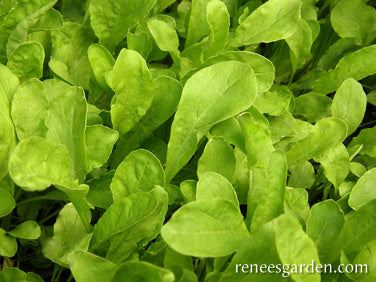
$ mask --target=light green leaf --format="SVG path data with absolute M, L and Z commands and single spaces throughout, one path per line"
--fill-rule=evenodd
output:
M 256 79 L 252 70 L 248 65 L 233 61 L 229 61 L 216 64 L 201 70 L 191 77 L 185 84 L 182 95 L 171 129 L 171 134 L 168 146 L 166 172 L 166 179 L 168 183 L 176 174 L 189 160 L 194 153 L 197 145 L 202 136 L 209 130 L 209 127 L 234 115 L 250 107 L 255 99 L 256 93 Z
M 367 172 L 367 168 L 363 165 L 357 162 L 351 162 L 350 165 L 350 170 L 355 176 L 360 177 L 366 173 Z
M 16 90 L 19 85 L 19 81 L 17 77 L 6 67 L 0 64 L 0 179 L 7 175 L 8 167 L 8 160 L 11 152 L 13 148 L 16 144 L 16 135 L 14 129 L 13 123 L 10 115 L 11 103 L 14 94 Z
M 152 77 L 148 69 L 145 61 L 140 54 L 132 50 L 122 49 L 117 59 L 113 69 L 106 73 L 106 80 L 108 84 L 115 93 L 111 105 L 111 118 L 114 129 L 119 131 L 120 135 L 127 133 L 145 114 L 149 107 L 151 106 L 155 91 Z
M 296 188 L 307 188 L 311 187 L 315 180 L 315 172 L 313 167 L 311 163 L 307 161 L 303 162 L 289 167 L 290 175 L 288 183 L 288 186 Z
M 51 58 L 49 62 L 49 66 L 52 71 L 61 78 L 73 85 L 82 87 L 88 91 L 90 86 L 90 81 L 93 77 L 92 69 L 88 57 L 87 49 L 95 41 L 95 37 L 90 28 L 80 24 L 68 22 L 65 22 L 63 28 L 51 32 L 52 49 L 51 50 Z
M 295 32 L 289 37 L 285 39 L 286 42 L 289 46 L 292 52 L 291 57 L 293 64 L 293 68 L 295 69 L 303 66 L 310 54 L 310 52 L 313 42 L 313 38 L 311 29 L 307 21 L 300 19 L 297 23 L 297 28 Z
M 12 54 L 15 49 L 22 43 L 27 41 L 27 37 L 29 32 L 31 32 L 34 26 L 39 27 L 38 21 L 43 17 L 43 15 L 47 12 L 56 4 L 57 0 L 39 0 L 37 1 L 17 2 L 17 4 L 9 13 L 5 19 L 3 23 L 3 32 L 9 36 L 8 40 L 6 44 L 6 52 L 8 57 Z M 50 28 L 45 27 L 46 30 Z
M 140 124 L 148 130 L 152 131 L 154 130 L 168 120 L 173 114 L 176 110 L 180 99 L 183 86 L 180 82 L 173 78 L 165 76 L 160 76 L 154 80 L 155 91 L 155 95 L 151 105 L 145 114 L 140 120 Z
M 21 83 L 31 78 L 41 78 L 43 73 L 43 64 L 45 56 L 44 50 L 42 45 L 39 42 L 31 41 L 19 45 L 10 56 L 7 63 L 7 67 L 18 77 Z
M 264 113 L 275 116 L 279 116 L 288 110 L 290 103 L 293 98 L 293 94 L 289 88 L 285 86 L 281 86 L 273 85 L 271 90 L 263 93 L 259 93 L 255 101 L 254 105 L 260 112 L 264 114 Z
M 230 201 L 219 199 L 213 200 L 204 200 L 191 202 L 183 206 L 174 213 L 171 218 L 162 228 L 161 233 L 162 237 L 171 248 L 180 253 L 187 255 L 201 257 L 219 257 L 231 254 L 237 250 L 240 244 L 248 235 L 248 231 L 244 223 L 243 218 L 238 208 Z
M 342 0 L 337 4 L 331 12 L 330 18 L 332 27 L 341 38 L 356 38 L 360 44 L 367 45 L 373 41 L 376 37 L 376 34 L 374 30 L 374 26 L 376 25 L 376 12 L 374 8 L 363 3 L 365 1 L 357 0 Z
M 360 154 L 366 155 L 375 158 L 376 156 L 376 126 L 374 127 L 361 130 L 358 136 L 354 137 L 351 142 L 349 146 L 349 148 L 353 148 L 357 146 L 362 146 L 360 152 Z
M 247 211 L 246 220 L 247 226 L 251 226 L 251 221 L 257 207 L 261 201 L 263 193 L 266 191 L 268 183 L 267 176 L 267 171 L 265 167 L 255 166 L 251 168 L 247 175 L 249 179 L 248 181 L 249 183 L 249 191 L 247 191 Z
M 44 243 L 42 247 L 43 253 L 47 258 L 64 267 L 68 267 L 69 265 L 68 260 L 69 254 L 76 250 L 87 250 L 88 248 L 91 237 L 86 230 L 74 206 L 70 203 L 64 206 L 61 210 L 54 226 L 54 232 L 53 237 L 48 238 Z M 89 213 L 86 213 L 89 222 L 91 217 Z
M 239 204 L 236 193 L 230 182 L 225 178 L 219 174 L 214 172 L 208 172 L 203 175 L 197 183 L 196 194 L 196 200 L 198 201 L 213 200 L 218 199 L 227 200 L 233 203 L 237 207 L 239 207 Z
M 328 263 L 328 261 L 334 245 L 333 244 L 337 238 L 345 222 L 345 218 L 343 213 L 339 205 L 335 201 L 331 200 L 328 200 L 315 204 L 311 209 L 306 225 L 306 229 L 307 235 L 309 235 L 315 244 L 321 263 Z
M 144 245 L 157 235 L 164 221 L 167 210 L 168 198 L 167 194 L 162 188 L 158 186 L 149 193 L 140 192 L 121 199 L 117 201 L 109 208 L 105 212 L 94 227 L 93 236 L 91 242 L 91 249 L 98 249 L 102 243 L 109 241 L 110 245 L 108 249 L 106 257 L 112 261 L 117 262 L 121 262 L 127 258 L 136 250 L 138 244 Z
M 40 31 L 53 30 L 61 28 L 63 25 L 63 17 L 58 10 L 54 9 L 55 8 L 50 8 L 44 13 L 42 15 L 36 23 L 32 27 L 30 30 L 32 32 Z
M 362 121 L 366 110 L 367 102 L 367 97 L 363 90 L 362 85 L 355 80 L 351 78 L 344 81 L 339 88 L 334 96 L 333 101 L 331 108 L 334 117 L 340 118 L 345 121 L 348 127 L 348 135 L 351 135 L 358 127 Z
M 12 101 L 12 107 L 11 111 L 12 117 L 16 130 L 19 141 L 20 140 L 33 136 L 46 137 L 47 129 L 45 122 L 48 112 L 48 100 L 46 90 L 43 84 L 38 79 L 31 79 L 19 87 L 16 92 Z
M 138 1 L 128 0 L 120 0 L 122 1 L 114 0 L 91 0 L 89 6 L 90 19 L 91 26 L 99 40 L 100 43 L 113 52 L 116 46 L 127 34 L 128 30 L 143 20 L 148 14 L 157 1 L 155 0 L 142 0 Z
M 95 125 L 86 127 L 85 136 L 86 160 L 87 164 L 86 171 L 88 172 L 95 168 L 100 167 L 105 164 L 112 152 L 113 147 L 119 136 L 118 132 L 102 125 Z
M 18 268 L 14 267 L 9 267 L 0 271 L 0 280 L 7 282 L 19 281 L 28 282 L 43 282 L 43 279 L 38 275 L 32 272 L 25 273 Z
M 259 54 L 251 52 L 245 51 L 228 51 L 217 55 L 210 58 L 204 62 L 203 67 L 209 66 L 220 62 L 227 61 L 238 61 L 247 64 L 251 67 L 255 74 L 257 82 L 257 89 L 259 93 L 264 92 L 268 90 L 272 87 L 275 76 L 275 69 L 273 63 L 266 58 Z
M 345 123 L 341 120 L 337 118 L 326 118 L 318 121 L 312 129 L 308 136 L 303 139 L 292 145 L 286 156 L 287 160 L 289 166 L 317 157 L 329 150 L 334 148 L 344 140 L 347 135 L 347 127 Z
M 287 188 L 285 193 L 284 208 L 286 214 L 291 214 L 297 217 L 300 222 L 304 222 L 308 216 L 310 209 L 310 207 L 308 201 L 308 193 L 306 189 L 302 188 Z
M 115 63 L 115 59 L 114 59 L 109 51 L 103 46 L 99 44 L 92 44 L 88 49 L 88 58 L 90 62 L 93 72 L 97 81 L 101 88 L 109 94 L 112 94 L 112 90 L 108 85 L 105 79 L 105 74 L 108 70 L 112 69 Z
M 148 192 L 152 190 L 155 185 L 164 186 L 164 172 L 160 162 L 153 154 L 148 151 L 143 149 L 139 149 L 129 154 L 118 167 L 111 184 L 111 190 L 113 194 L 113 198 L 115 202 L 138 192 Z
M 75 177 L 79 179 L 79 182 L 83 182 L 85 178 L 87 169 L 86 159 L 85 136 L 85 131 L 87 115 L 87 103 L 85 98 L 85 94 L 82 88 L 76 87 L 71 87 L 51 102 L 49 112 L 45 122 L 48 129 L 46 138 L 59 144 L 63 145 L 67 148 L 73 163 L 73 167 L 75 172 Z
M 192 6 L 190 12 L 186 38 L 185 47 L 186 48 L 200 41 L 201 39 L 209 34 L 210 29 L 206 19 L 206 11 L 207 5 L 210 0 L 192 0 Z
M 69 255 L 68 259 L 70 268 L 72 272 L 74 279 L 78 282 L 104 281 L 111 281 L 112 277 L 113 277 L 117 267 L 117 265 L 106 259 L 88 252 L 81 250 L 76 250 Z
M 376 45 L 370 45 L 372 46 L 365 47 L 350 54 L 342 58 L 338 63 L 335 68 L 335 69 L 323 74 L 315 81 L 314 86 L 314 91 L 318 93 L 327 94 L 336 91 L 347 78 L 353 78 L 356 80 L 360 80 L 372 74 L 376 73 Z
M 264 190 L 261 192 L 260 190 L 260 197 L 259 202 L 255 210 L 252 218 L 251 227 L 252 232 L 266 223 L 272 220 L 284 212 L 284 201 L 286 186 L 287 175 L 287 171 L 286 158 L 284 152 L 277 150 L 271 153 L 266 173 L 267 174 L 267 178 Z
M 113 202 L 112 193 L 110 187 L 110 185 L 114 175 L 114 171 L 112 170 L 102 176 L 98 179 L 93 179 L 87 182 L 87 185 L 91 186 L 90 187 L 90 189 L 87 195 L 87 199 L 93 206 L 98 207 L 105 209 L 109 208 Z
M 348 254 L 352 252 L 360 250 L 361 247 L 372 241 L 376 239 L 376 200 L 371 200 L 357 210 L 349 213 L 345 216 L 345 223 L 334 245 L 332 253 L 328 262 L 332 262 L 338 259 L 340 255 L 341 250 Z
M 110 280 L 114 282 L 121 281 L 133 281 L 158 282 L 171 282 L 175 281 L 174 275 L 170 270 L 158 267 L 152 264 L 146 262 L 138 261 L 140 262 L 134 261 L 129 261 L 131 262 L 126 262 L 120 265 L 116 271 L 112 280 Z
M 40 227 L 36 221 L 25 221 L 16 226 L 15 228 L 8 232 L 8 234 L 14 237 L 24 239 L 35 240 L 39 238 L 41 234 L 41 230 Z
M 176 53 L 180 51 L 178 51 L 179 43 L 179 39 L 175 27 L 176 26 L 175 21 L 172 17 L 165 15 L 157 15 L 147 20 L 147 25 L 158 47 L 163 51 L 171 52 Z
M 221 138 L 214 138 L 209 140 L 205 147 L 204 151 L 198 162 L 197 167 L 197 174 L 200 179 L 206 172 L 215 172 L 223 176 L 228 180 L 231 181 L 233 177 L 235 169 L 236 162 L 234 154 L 232 147 Z
M 293 35 L 297 28 L 299 23 L 301 2 L 297 0 L 270 0 L 259 7 L 236 28 L 236 34 L 231 44 L 235 46 L 240 46 L 263 42 L 267 43 L 287 38 Z
M 7 191 L 0 188 L 0 218 L 5 216 L 12 212 L 12 210 L 16 207 L 16 203 L 12 195 Z
M 226 142 L 235 146 L 245 152 L 245 147 L 243 134 L 239 122 L 236 118 L 232 117 L 214 125 L 210 130 L 209 132 L 212 136 L 217 137 L 222 137 Z
M 255 232 L 251 234 L 251 236 L 243 241 L 239 247 L 230 264 L 219 281 L 222 282 L 231 282 L 236 281 L 245 282 L 249 281 L 253 282 L 264 282 L 285 281 L 285 278 L 278 274 L 268 272 L 262 273 L 260 267 L 263 265 L 274 265 L 281 264 L 276 248 L 275 241 L 274 221 L 273 221 L 264 225 Z M 248 266 L 242 267 L 245 261 Z M 257 272 L 255 266 L 257 266 Z
M 197 181 L 193 180 L 186 180 L 180 183 L 180 189 L 181 193 L 183 196 L 186 203 L 197 200 L 196 199 L 196 187 Z
M 12 257 L 16 254 L 17 250 L 17 242 L 15 238 L 9 235 L 1 228 L 0 229 L 0 255 L 3 256 L 8 257 Z
M 362 177 L 360 177 L 355 185 L 352 190 L 350 196 L 348 203 L 349 203 L 349 206 L 358 211 L 360 207 L 364 205 L 370 201 L 374 199 L 376 199 L 376 192 L 375 188 L 376 182 L 376 168 L 373 168 L 365 173 Z
M 350 166 L 350 160 L 348 152 L 345 146 L 342 143 L 331 149 L 327 151 L 323 154 L 313 159 L 317 162 L 320 162 L 324 169 L 324 173 L 328 180 L 337 188 L 338 188 L 341 183 L 345 180 L 349 172 Z
M 9 161 L 9 172 L 11 177 L 15 183 L 27 191 L 42 191 L 49 187 L 52 184 L 62 183 L 73 180 L 73 171 L 69 154 L 65 146 L 59 145 L 40 137 L 31 137 L 21 141 L 12 152 Z
M 204 59 L 208 58 L 217 54 L 221 52 L 224 48 L 229 34 L 230 20 L 230 16 L 227 10 L 226 6 L 222 1 L 216 0 L 212 0 L 208 2 L 206 9 L 206 18 L 210 29 L 209 40 L 209 44 L 208 48 L 204 50 L 203 55 L 202 53 Z
M 275 239 L 277 252 L 283 264 L 295 265 L 299 265 L 303 264 L 307 266 L 313 263 L 316 265 L 320 263 L 318 254 L 314 243 L 311 239 L 302 229 L 298 220 L 291 216 L 287 215 L 281 215 L 275 222 Z M 290 269 L 292 278 L 296 281 L 300 281 L 304 282 L 309 281 L 321 281 L 319 273 L 312 273 L 302 272 L 304 273 L 294 272 Z
M 239 121 L 242 128 L 243 133 L 245 141 L 245 147 L 247 152 L 248 162 L 250 168 L 258 163 L 262 165 L 266 166 L 269 161 L 270 156 L 273 150 L 274 150 L 272 142 L 270 129 L 268 121 L 256 108 L 252 107 L 249 111 L 249 113 L 245 113 L 239 116 Z
M 295 107 L 293 113 L 296 116 L 300 116 L 305 118 L 308 122 L 313 123 L 318 121 L 321 119 L 331 116 L 331 111 L 332 99 L 324 95 L 319 94 L 315 93 L 308 93 L 298 96 L 295 100 Z

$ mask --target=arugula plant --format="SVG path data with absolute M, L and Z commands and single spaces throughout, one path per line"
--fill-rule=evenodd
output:
M 84 1 L 62 0 L 4 0 L 0 5 L 0 281 L 156 281 L 374 281 L 376 277 L 376 116 L 376 2 L 372 0 L 149 0 L 96 0 Z M 287 279 L 276 273 L 236 273 L 237 264 L 309 264 L 313 261 L 317 264 L 368 264 L 368 273 L 292 273 Z

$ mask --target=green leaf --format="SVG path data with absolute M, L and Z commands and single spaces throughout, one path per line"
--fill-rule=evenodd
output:
M 19 81 L 17 77 L 6 67 L 0 64 L 0 180 L 7 174 L 8 160 L 11 152 L 13 148 L 16 144 L 16 135 L 14 129 L 13 123 L 10 114 L 11 104 L 14 94 L 16 90 L 19 85 Z
M 145 114 L 149 107 L 151 106 L 154 95 L 155 95 L 153 79 L 147 67 L 146 63 L 140 54 L 132 50 L 122 49 L 117 59 L 113 69 L 106 73 L 106 80 L 108 84 L 115 93 L 111 105 L 111 120 L 114 127 L 122 135 L 128 132 Z
M 251 44 L 264 42 L 266 43 L 276 41 L 287 38 L 293 35 L 297 28 L 299 23 L 301 2 L 297 0 L 269 0 L 269 1 L 260 6 L 239 25 L 236 29 L 236 34 L 231 43 L 232 45 L 237 46 L 247 45 Z
M 40 137 L 31 137 L 21 141 L 12 152 L 9 161 L 9 172 L 11 177 L 15 183 L 27 191 L 42 191 L 49 187 L 52 184 L 58 184 L 73 180 L 73 171 L 69 154 L 65 146 L 57 144 Z
M 0 218 L 5 216 L 12 212 L 12 210 L 16 207 L 16 203 L 12 195 L 7 191 L 0 188 Z
M 112 152 L 113 147 L 117 140 L 119 136 L 118 132 L 102 125 L 95 125 L 86 127 L 85 136 L 86 160 L 87 165 L 86 170 L 88 172 L 95 168 L 100 167 L 105 164 Z
M 51 58 L 49 62 L 49 66 L 52 71 L 61 78 L 71 84 L 76 86 L 80 86 L 89 91 L 90 81 L 93 77 L 92 69 L 88 57 L 87 49 L 95 41 L 95 37 L 90 28 L 80 24 L 75 23 L 65 22 L 63 28 L 51 32 L 52 49 L 51 50 Z
M 105 209 L 109 208 L 113 202 L 112 193 L 110 187 L 110 185 L 114 175 L 114 171 L 109 171 L 109 172 L 105 174 L 101 177 L 98 179 L 93 179 L 87 182 L 87 183 L 90 187 L 90 189 L 87 195 L 87 199 L 93 206 L 98 207 Z
M 360 80 L 372 74 L 376 73 L 376 65 L 375 61 L 376 55 L 376 45 L 370 45 L 372 46 L 365 47 L 350 54 L 342 58 L 338 63 L 335 68 L 335 69 L 323 74 L 315 81 L 314 86 L 314 91 L 318 93 L 327 94 L 336 91 L 347 78 L 352 78 L 356 80 Z
M 287 215 L 281 215 L 275 222 L 275 239 L 277 251 L 282 263 L 285 264 L 294 265 L 303 264 L 307 266 L 312 264 L 312 262 L 316 265 L 320 263 L 318 254 L 314 243 L 308 235 L 303 231 L 299 222 L 294 217 Z M 296 281 L 321 281 L 319 273 L 315 273 L 312 268 L 312 273 L 305 272 L 301 273 L 297 272 L 293 272 L 290 268 L 292 278 Z
M 198 162 L 197 167 L 197 174 L 200 179 L 206 172 L 215 172 L 224 176 L 227 180 L 231 181 L 233 177 L 235 170 L 236 161 L 232 147 L 221 138 L 214 138 L 209 140 L 205 147 L 204 151 Z
M 270 129 L 268 121 L 256 108 L 252 107 L 253 108 L 249 109 L 250 113 L 245 113 L 239 116 L 239 121 L 242 128 L 243 133 L 245 141 L 245 147 L 247 152 L 248 162 L 249 168 L 257 164 L 266 166 L 269 161 L 270 156 L 273 150 L 274 150 L 272 142 Z
M 334 245 L 331 257 L 328 261 L 332 262 L 338 259 L 340 255 L 341 250 L 348 254 L 352 252 L 360 250 L 361 247 L 372 241 L 376 238 L 376 200 L 371 200 L 357 210 L 349 213 L 345 216 L 345 223 Z
M 18 77 L 21 83 L 32 78 L 41 78 L 43 73 L 43 64 L 45 56 L 44 50 L 42 45 L 39 42 L 32 41 L 20 44 L 12 53 L 9 58 L 7 63 L 7 67 Z
M 47 132 L 47 128 L 45 124 L 45 120 L 47 116 L 49 107 L 46 89 L 40 81 L 36 79 L 31 79 L 19 87 L 14 95 L 11 112 L 13 121 L 15 126 L 18 138 L 20 140 L 33 136 L 45 137 Z
M 277 150 L 271 153 L 266 173 L 267 177 L 265 187 L 263 191 L 260 191 L 260 197 L 259 202 L 253 214 L 251 225 L 251 230 L 252 232 L 264 224 L 270 221 L 278 216 L 283 213 L 284 209 L 284 201 L 286 186 L 287 175 L 287 171 L 286 158 L 284 152 Z
M 79 182 L 83 182 L 85 178 L 87 169 L 85 139 L 85 131 L 87 115 L 87 103 L 85 98 L 85 94 L 82 88 L 76 87 L 71 87 L 51 102 L 49 112 L 45 122 L 48 129 L 46 138 L 59 144 L 63 145 L 67 148 L 73 163 L 75 175 Z
M 86 230 L 85 226 L 80 219 L 80 217 L 75 208 L 70 202 L 62 208 L 53 227 L 53 237 L 47 238 L 44 242 L 42 246 L 44 256 L 56 263 L 64 267 L 69 267 L 69 255 L 76 250 L 87 250 L 88 248 L 91 237 Z M 86 215 L 89 221 L 91 217 L 88 212 Z
M 14 267 L 9 267 L 0 271 L 0 279 L 5 282 L 21 281 L 26 282 L 43 282 L 43 279 L 38 275 L 32 272 L 25 273 L 18 268 Z
M 68 259 L 70 268 L 72 272 L 73 276 L 77 282 L 103 281 L 111 281 L 112 277 L 113 277 L 117 267 L 117 265 L 106 259 L 91 253 L 81 250 L 76 250 L 69 255 Z
M 263 93 L 259 93 L 255 101 L 254 106 L 256 108 L 261 112 L 259 113 L 265 113 L 270 115 L 277 116 L 281 115 L 289 109 L 290 103 L 293 98 L 293 95 L 289 88 L 285 86 L 281 86 L 273 85 L 271 90 Z
M 243 218 L 238 208 L 231 201 L 220 199 L 205 200 L 190 202 L 179 209 L 173 214 L 171 218 L 162 228 L 161 233 L 162 237 L 171 248 L 180 253 L 187 255 L 201 257 L 219 257 L 231 254 L 237 250 L 240 244 L 248 235 L 248 231 L 244 223 Z
M 337 118 L 326 118 L 318 121 L 312 129 L 308 136 L 291 146 L 290 150 L 286 153 L 287 161 L 289 166 L 317 157 L 329 150 L 334 148 L 344 140 L 347 135 L 347 127 L 345 123 L 341 120 Z
M 226 142 L 235 146 L 245 152 L 245 147 L 243 134 L 239 122 L 236 118 L 232 117 L 214 125 L 210 130 L 209 133 L 210 134 L 215 137 L 222 137 Z
M 126 262 L 120 265 L 116 271 L 112 280 L 110 280 L 114 282 L 119 281 L 135 281 L 156 282 L 171 282 L 175 281 L 174 274 L 169 270 L 161 268 L 149 263 L 140 261 L 141 262 L 133 261 L 129 261 L 131 262 Z
M 337 189 L 341 183 L 345 180 L 349 172 L 350 166 L 350 160 L 348 152 L 346 148 L 343 144 L 340 144 L 335 147 L 327 151 L 323 154 L 313 159 L 317 162 L 320 162 L 324 169 L 324 173 L 327 178 Z
M 368 45 L 370 43 L 376 38 L 376 34 L 373 29 L 376 24 L 376 12 L 374 8 L 365 4 L 364 1 L 358 0 L 342 0 L 337 4 L 331 12 L 330 18 L 332 27 L 341 38 L 356 38 L 360 44 Z
M 189 160 L 194 153 L 197 145 L 202 136 L 209 130 L 209 127 L 234 115 L 250 107 L 254 100 L 256 95 L 256 80 L 253 72 L 249 66 L 235 61 L 229 61 L 216 64 L 201 70 L 191 77 L 185 84 L 182 95 L 171 129 L 171 135 L 168 146 L 166 172 L 166 179 L 168 183 L 176 174 Z
M 204 59 L 209 58 L 221 52 L 224 48 L 229 34 L 230 20 L 230 16 L 227 10 L 226 6 L 222 1 L 216 0 L 212 0 L 208 2 L 206 9 L 206 18 L 210 29 L 209 40 L 209 46 L 204 51 L 202 55 Z
M 90 23 L 96 35 L 99 39 L 99 43 L 103 45 L 112 52 L 113 52 L 116 46 L 127 34 L 128 30 L 143 20 L 148 14 L 157 1 L 155 0 L 142 0 L 138 1 L 126 0 L 117 1 L 113 0 L 92 0 L 89 5 Z
M 291 174 L 288 181 L 288 186 L 296 188 L 307 188 L 311 187 L 315 180 L 315 172 L 313 167 L 311 163 L 307 161 L 288 167 Z
M 207 5 L 210 0 L 193 0 L 192 5 L 189 16 L 189 20 L 185 45 L 186 48 L 201 40 L 201 39 L 209 34 L 210 29 L 206 19 L 206 11 Z
M 25 221 L 16 226 L 13 230 L 9 231 L 8 234 L 14 237 L 24 239 L 35 240 L 39 238 L 41 234 L 41 229 L 37 222 L 35 221 Z
M 331 111 L 332 99 L 324 95 L 319 94 L 315 93 L 309 93 L 298 96 L 295 100 L 295 107 L 293 113 L 296 116 L 300 116 L 305 118 L 308 122 L 313 123 L 318 121 L 323 118 L 330 117 L 332 112 Z
M 289 46 L 292 53 L 290 56 L 293 63 L 293 68 L 295 69 L 300 67 L 304 65 L 310 54 L 310 52 L 313 42 L 313 38 L 311 29 L 307 21 L 300 19 L 297 23 L 297 28 L 295 32 L 289 37 L 285 39 L 286 42 Z
M 345 218 L 343 213 L 339 205 L 335 201 L 331 200 L 327 200 L 322 202 L 315 204 L 311 209 L 306 225 L 306 231 L 313 241 L 315 243 L 320 260 L 321 263 L 329 263 L 330 256 L 333 249 L 333 244 L 341 231 L 343 226 L 345 222 Z
M 176 24 L 173 18 L 166 15 L 157 15 L 147 20 L 147 25 L 158 47 L 163 51 L 171 52 L 176 53 L 178 52 L 179 43 L 179 39 L 175 28 Z
M 108 70 L 112 69 L 115 63 L 115 59 L 114 59 L 109 51 L 103 46 L 99 44 L 92 44 L 88 49 L 88 58 L 90 62 L 93 72 L 97 81 L 101 88 L 109 94 L 112 94 L 112 90 L 108 85 L 105 79 L 105 74 Z
M 8 58 L 20 44 L 26 42 L 27 40 L 28 33 L 32 31 L 32 30 L 35 25 L 37 29 L 40 24 L 38 22 L 43 16 L 46 13 L 53 7 L 58 0 L 36 0 L 38 1 L 18 2 L 15 6 L 7 16 L 3 23 L 3 32 L 9 36 L 6 45 L 6 51 Z M 48 27 L 44 27 L 44 29 L 49 29 Z
M 17 242 L 15 238 L 7 234 L 7 232 L 1 228 L 0 229 L 0 255 L 6 257 L 12 257 L 16 254 L 17 250 Z
M 93 237 L 90 243 L 92 249 L 98 249 L 102 243 L 109 241 L 110 245 L 108 249 L 106 257 L 112 261 L 117 262 L 121 262 L 130 256 L 136 249 L 138 244 L 142 245 L 148 242 L 157 235 L 164 221 L 164 218 L 167 211 L 168 197 L 166 192 L 160 187 L 155 187 L 150 193 L 140 192 L 114 202 L 114 204 L 109 208 L 105 212 L 94 227 Z
M 376 168 L 373 168 L 365 173 L 362 177 L 359 178 L 352 190 L 350 196 L 348 203 L 349 203 L 349 206 L 356 210 L 359 210 L 362 206 L 366 204 L 370 201 L 374 199 L 376 199 L 376 195 L 374 187 L 375 187 L 376 181 Z
M 281 264 L 276 248 L 275 241 L 274 221 L 264 225 L 255 232 L 251 234 L 251 236 L 243 241 L 239 247 L 230 264 L 219 281 L 223 282 L 244 281 L 266 282 L 273 281 L 284 281 L 285 279 L 281 275 L 273 273 L 272 274 L 266 271 L 262 274 L 260 267 L 263 265 L 274 265 Z M 248 267 L 241 268 L 246 260 Z
M 203 175 L 197 183 L 196 192 L 196 200 L 198 201 L 213 200 L 218 199 L 227 200 L 233 203 L 237 207 L 239 207 L 239 204 L 236 193 L 230 182 L 225 178 L 219 174 L 214 172 L 208 172 Z
M 366 95 L 363 90 L 362 85 L 355 80 L 351 78 L 344 81 L 339 88 L 334 96 L 333 101 L 331 108 L 334 117 L 340 118 L 345 121 L 348 127 L 348 135 L 351 135 L 358 127 L 362 121 L 366 110 L 367 103 L 367 99 Z
M 153 154 L 146 150 L 140 149 L 129 154 L 118 167 L 111 184 L 111 190 L 113 194 L 113 198 L 115 202 L 123 199 L 133 194 L 140 192 L 148 192 L 152 190 L 155 185 L 164 186 L 165 183 L 164 178 L 164 172 L 160 162 Z
M 228 51 L 219 54 L 210 58 L 204 62 L 203 67 L 209 66 L 218 63 L 225 61 L 238 61 L 247 64 L 251 67 L 255 74 L 257 82 L 257 89 L 259 93 L 264 92 L 268 90 L 272 87 L 275 76 L 275 69 L 273 63 L 263 56 L 256 53 L 245 51 Z
M 285 193 L 284 208 L 286 214 L 291 214 L 297 217 L 297 218 L 301 223 L 305 221 L 308 216 L 310 209 L 310 207 L 308 201 L 308 195 L 309 197 L 307 190 L 303 188 L 287 188 Z
M 353 148 L 357 146 L 361 146 L 360 154 L 369 156 L 375 158 L 376 156 L 376 127 L 372 127 L 374 128 L 369 128 L 361 130 L 358 136 L 354 137 L 351 142 L 349 146 L 349 148 Z

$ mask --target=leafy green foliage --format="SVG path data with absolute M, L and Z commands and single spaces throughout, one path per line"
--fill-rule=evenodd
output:
M 374 281 L 376 276 L 376 116 L 376 16 L 375 1 L 359 0 L 101 0 L 80 1 L 66 0 L 0 0 L 0 281 L 75 281 L 79 282 L 106 281 L 208 281 Z M 368 264 L 368 273 L 300 273 L 299 265 L 332 264 L 333 270 L 341 264 Z M 255 264 L 268 267 L 267 273 L 250 271 Z M 289 264 L 290 270 L 277 268 Z

